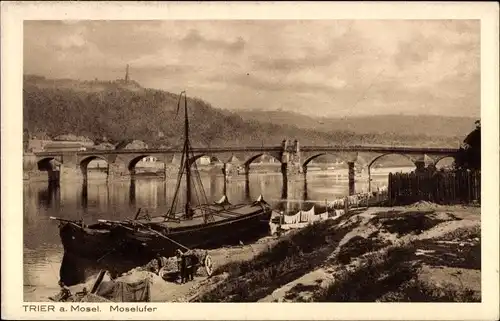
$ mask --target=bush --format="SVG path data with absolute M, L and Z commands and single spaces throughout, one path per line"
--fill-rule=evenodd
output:
M 455 240 L 464 240 L 477 238 L 481 239 L 481 228 L 478 224 L 477 226 L 469 227 L 464 227 L 458 228 L 452 231 L 447 233 L 439 238 L 439 240 L 444 240 L 448 241 Z
M 337 255 L 337 260 L 342 264 L 349 264 L 352 257 L 358 257 L 366 253 L 378 250 L 379 249 L 390 244 L 390 242 L 384 242 L 376 238 L 365 238 L 361 236 L 354 236 L 345 244 L 341 247 Z
M 428 211 L 424 212 L 418 211 L 414 212 L 411 211 L 407 212 L 390 212 L 378 214 L 369 221 L 375 225 L 381 225 L 381 227 L 391 233 L 396 233 L 401 236 L 411 233 L 419 234 L 435 226 L 440 223 L 447 221 L 447 220 L 438 218 L 433 216 L 434 211 Z
M 449 285 L 443 287 L 439 287 L 424 281 L 416 279 L 413 279 L 402 285 L 402 287 L 397 291 L 389 293 L 383 296 L 379 301 L 384 302 L 480 302 L 481 300 L 480 294 L 473 290 L 463 287 L 457 289 Z

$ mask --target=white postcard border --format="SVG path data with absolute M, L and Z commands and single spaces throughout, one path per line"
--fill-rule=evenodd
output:
M 208 319 L 347 319 L 414 319 L 429 320 L 450 319 L 498 319 L 499 285 L 498 263 L 499 243 L 499 143 L 498 4 L 494 2 L 426 3 L 391 3 L 311 2 L 307 3 L 291 2 L 278 3 L 250 2 L 165 2 L 159 3 L 101 2 L 70 3 L 66 2 L 3 2 L 1 19 L 2 55 L 2 112 L 1 117 L 2 223 L 2 319 L 84 319 Z M 482 175 L 482 213 L 481 222 L 482 244 L 482 303 L 457 304 L 439 303 L 361 303 L 317 303 L 313 304 L 293 303 L 257 303 L 214 304 L 148 303 L 149 307 L 158 307 L 155 313 L 109 312 L 109 305 L 124 307 L 143 306 L 147 304 L 122 303 L 118 304 L 80 304 L 80 306 L 100 306 L 101 312 L 78 312 L 30 313 L 24 311 L 22 270 L 23 252 L 22 243 L 23 216 L 22 173 L 22 108 L 23 20 L 47 20 L 90 19 L 95 20 L 208 19 L 481 19 L 481 100 L 482 142 L 482 167 L 486 173 Z M 68 308 L 68 303 L 54 304 L 57 312 L 61 306 Z

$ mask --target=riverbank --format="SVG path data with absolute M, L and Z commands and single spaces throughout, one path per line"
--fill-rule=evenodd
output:
M 198 275 L 194 281 L 182 285 L 165 281 L 151 273 L 152 287 L 151 301 L 158 302 L 314 302 L 435 301 L 480 301 L 481 288 L 480 207 L 442 206 L 426 203 L 418 203 L 405 207 L 357 209 L 337 218 L 312 224 L 304 228 L 286 232 L 280 237 L 266 237 L 252 244 L 218 249 L 209 252 L 215 263 L 215 274 L 210 278 Z M 45 301 L 39 294 L 36 299 Z
M 353 212 L 337 219 L 314 224 L 286 236 L 268 251 L 250 260 L 227 264 L 219 268 L 219 273 L 225 277 L 223 281 L 204 292 L 198 293 L 195 301 L 209 302 L 354 302 L 396 301 L 401 302 L 468 301 L 479 302 L 481 292 L 480 211 L 480 207 L 441 206 L 425 203 L 405 207 L 383 208 L 372 208 L 362 211 Z

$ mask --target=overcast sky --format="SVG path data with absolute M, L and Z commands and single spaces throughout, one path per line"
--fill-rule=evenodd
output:
M 125 65 L 130 63 L 130 76 L 143 86 L 162 89 L 176 93 L 186 89 L 189 96 L 197 96 L 220 108 L 233 109 L 281 109 L 323 116 L 349 116 L 383 114 L 433 114 L 476 117 L 480 115 L 480 21 L 470 20 L 399 21 L 379 20 L 339 20 L 319 21 L 273 20 L 269 21 L 138 21 L 24 22 L 24 73 L 42 75 L 50 78 L 97 79 L 110 80 L 124 77 Z

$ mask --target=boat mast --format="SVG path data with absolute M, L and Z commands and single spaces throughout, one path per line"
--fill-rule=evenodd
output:
M 194 213 L 191 206 L 193 182 L 192 179 L 196 179 L 195 184 L 199 184 L 202 200 L 203 204 L 207 203 L 206 195 L 205 195 L 202 182 L 196 167 L 196 162 L 192 163 L 191 146 L 189 138 L 189 122 L 187 106 L 187 99 L 186 92 L 183 90 L 179 96 L 177 107 L 176 117 L 177 117 L 181 104 L 182 95 L 184 94 L 185 101 L 184 108 L 185 115 L 184 130 L 184 143 L 181 161 L 181 165 L 179 167 L 177 182 L 173 199 L 170 209 L 165 216 L 165 220 L 176 217 L 174 213 L 176 207 L 182 179 L 185 171 L 186 177 L 186 198 L 184 206 L 184 213 L 183 217 L 186 219 L 192 219 Z M 207 219 L 207 212 L 202 208 L 203 217 L 205 222 Z M 192 164 L 195 168 L 195 175 L 192 177 L 191 168 Z M 212 219 L 210 214 L 208 218 Z
M 185 144 L 184 148 L 185 152 L 185 162 L 184 166 L 186 171 L 186 196 L 185 211 L 185 215 L 187 218 L 191 218 L 191 203 L 190 205 L 191 199 L 191 183 L 190 162 L 190 158 L 189 160 L 190 153 L 189 149 L 190 145 L 189 138 L 189 124 L 187 108 L 187 98 L 186 93 L 184 90 L 185 106 L 185 140 L 184 144 Z

